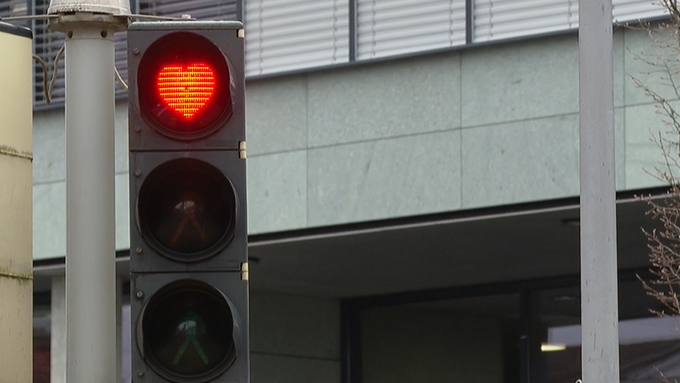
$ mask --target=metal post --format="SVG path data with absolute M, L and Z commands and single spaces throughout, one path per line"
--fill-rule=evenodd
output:
M 64 351 L 67 347 L 66 324 L 66 295 L 65 297 L 66 281 L 64 275 L 56 275 L 51 277 L 51 311 L 50 316 L 51 320 L 50 337 L 50 348 L 51 352 L 50 357 L 50 383 L 66 383 L 66 355 Z
M 68 383 L 115 383 L 117 375 L 115 244 L 115 230 L 114 79 L 114 31 L 125 30 L 129 13 L 129 0 L 51 0 L 48 14 L 59 16 L 50 20 L 50 27 L 66 34 L 65 50 L 66 130 L 66 193 L 67 205 L 66 284 L 67 366 L 66 375 Z
M 102 30 L 100 26 L 83 26 L 69 30 L 66 42 L 66 139 L 67 165 L 66 171 L 67 211 L 67 250 L 66 278 L 67 314 L 67 383 L 114 382 L 116 377 L 115 247 L 114 176 L 114 51 L 113 30 Z
M 582 351 L 582 379 L 584 383 L 619 383 L 619 378 L 616 225 L 615 194 L 615 171 L 613 101 L 613 61 L 612 0 L 579 0 L 579 61 L 580 155 L 581 257 Z

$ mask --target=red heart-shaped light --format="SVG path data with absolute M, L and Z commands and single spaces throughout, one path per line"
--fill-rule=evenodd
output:
M 186 66 L 172 65 L 164 66 L 159 73 L 157 83 L 159 92 L 162 99 L 167 105 L 188 120 L 192 119 L 197 112 L 210 100 L 214 93 L 215 83 L 215 78 L 214 73 L 211 67 L 202 63 L 197 63 Z

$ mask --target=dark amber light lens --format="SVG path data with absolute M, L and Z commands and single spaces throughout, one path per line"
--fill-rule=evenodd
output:
M 218 130 L 233 114 L 229 65 L 222 51 L 208 39 L 198 34 L 186 32 L 175 32 L 160 38 L 147 49 L 139 63 L 137 75 L 137 89 L 141 116 L 159 132 L 172 138 L 183 140 L 192 140 L 204 137 Z
M 154 294 L 145 308 L 141 324 L 142 328 L 144 353 L 151 366 L 160 374 L 172 381 L 182 381 L 201 382 L 210 381 L 229 367 L 237 356 L 239 339 L 234 338 L 239 335 L 235 330 L 234 315 L 226 297 L 213 287 L 201 281 L 186 279 L 171 283 Z
M 185 262 L 194 262 L 208 258 L 226 246 L 234 235 L 236 223 L 236 196 L 231 182 L 217 168 L 203 161 L 187 158 L 183 158 L 167 162 L 155 168 L 144 181 L 140 190 L 137 209 L 140 228 L 145 239 L 162 255 L 175 260 Z

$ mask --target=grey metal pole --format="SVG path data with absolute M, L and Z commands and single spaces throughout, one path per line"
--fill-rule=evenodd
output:
M 114 31 L 125 30 L 130 9 L 128 0 L 51 0 L 48 14 L 56 16 L 50 19 L 50 28 L 65 33 L 66 147 L 67 240 L 66 249 L 66 378 L 68 383 L 115 383 L 117 375 L 115 238 L 114 82 Z
M 66 141 L 67 163 L 66 173 L 67 211 L 67 238 L 66 279 L 67 317 L 67 383 L 116 382 L 116 319 L 115 250 L 114 119 L 114 50 L 113 29 L 102 29 L 102 25 L 84 24 L 67 31 L 66 50 Z
M 619 383 L 619 378 L 616 224 L 615 195 L 614 111 L 613 100 L 613 61 L 612 0 L 579 0 L 579 91 L 580 159 L 581 269 L 582 379 L 584 383 Z

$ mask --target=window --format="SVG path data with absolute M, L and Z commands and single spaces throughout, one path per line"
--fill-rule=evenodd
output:
M 34 306 L 33 321 L 33 383 L 50 383 L 51 353 L 51 323 L 50 308 L 42 306 Z
M 258 75 L 330 65 L 349 61 L 349 2 L 345 0 L 250 0 L 245 2 L 246 58 L 246 76 Z
M 466 20 L 465 0 L 389 0 L 385 1 L 365 0 L 357 0 L 357 59 L 365 59 L 447 48 L 465 44 L 466 40 Z
M 253 77 L 388 57 L 457 47 L 469 44 L 530 36 L 545 33 L 574 30 L 578 27 L 578 0 L 305 0 L 131 0 L 132 13 L 177 17 L 188 14 L 199 20 L 244 20 L 246 32 L 246 76 Z M 34 31 L 34 51 L 47 65 L 47 76 L 39 64 L 35 65 L 34 106 L 39 109 L 49 106 L 43 92 L 53 72 L 55 60 L 64 42 L 63 34 L 49 31 L 46 20 L 35 20 L 23 23 Z M 661 17 L 668 13 L 653 0 L 613 0 L 613 20 L 618 23 Z M 0 0 L 0 16 L 46 15 L 49 0 Z M 115 61 L 122 78 L 127 80 L 126 50 L 126 33 L 117 33 L 115 37 Z M 52 95 L 52 104 L 61 105 L 64 100 L 64 61 L 62 56 Z M 116 86 L 116 97 L 126 97 L 126 91 L 120 86 Z
M 529 281 L 426 290 L 383 296 L 349 299 L 344 302 L 344 348 L 347 352 L 347 376 L 366 383 L 440 381 L 528 382 L 573 382 L 581 378 L 581 311 L 579 277 L 566 277 L 558 279 Z M 641 283 L 629 272 L 619 276 L 619 330 L 621 381 L 630 383 L 659 381 L 661 371 L 671 382 L 680 377 L 677 318 L 659 318 L 650 313 L 649 309 L 660 310 L 660 303 L 647 295 Z

